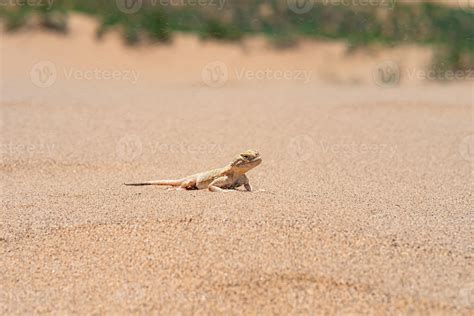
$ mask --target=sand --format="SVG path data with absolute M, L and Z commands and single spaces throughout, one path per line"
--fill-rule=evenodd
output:
M 257 38 L 240 45 L 205 42 L 183 34 L 170 45 L 127 48 L 111 33 L 100 43 L 92 37 L 94 25 L 84 17 L 74 16 L 69 37 L 36 31 L 2 36 L 1 147 L 0 314 L 99 314 L 128 313 L 177 314 L 473 314 L 474 278 L 472 266 L 473 180 L 473 105 L 472 82 L 428 83 L 403 76 L 399 85 L 374 81 L 374 67 L 389 60 L 407 69 L 425 64 L 431 54 L 426 48 L 402 47 L 387 51 L 346 53 L 342 43 L 304 43 L 295 49 L 274 51 Z M 122 182 L 177 177 L 225 165 L 235 154 L 250 147 L 261 151 L 264 162 L 248 174 L 256 192 L 220 194 L 203 191 L 175 192 L 156 187 L 123 187 Z M 308 81 L 297 77 L 297 71 L 311 72 Z M 279 71 L 290 71 L 285 79 L 278 79 Z M 209 78 L 209 70 L 224 73 Z M 40 78 L 38 71 L 54 71 Z

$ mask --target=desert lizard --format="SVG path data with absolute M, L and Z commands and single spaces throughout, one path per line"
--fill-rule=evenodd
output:
M 262 161 L 262 159 L 257 151 L 252 150 L 248 150 L 238 155 L 225 167 L 211 170 L 188 176 L 180 179 L 172 180 L 157 180 L 138 183 L 123 183 L 126 185 L 136 186 L 151 185 L 161 185 L 174 187 L 178 190 L 191 190 L 208 189 L 213 192 L 228 191 L 232 191 L 243 185 L 247 191 L 252 191 L 246 172 L 258 166 Z

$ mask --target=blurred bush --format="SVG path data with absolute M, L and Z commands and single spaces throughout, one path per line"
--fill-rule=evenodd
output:
M 116 1 L 104 0 L 55 0 L 50 8 L 45 0 L 35 0 L 46 5 L 17 5 L 9 4 L 0 6 L 0 14 L 7 30 L 13 31 L 27 25 L 32 18 L 40 22 L 36 25 L 61 32 L 67 32 L 67 14 L 71 11 L 77 11 L 96 16 L 102 22 L 96 34 L 100 37 L 111 28 L 120 28 L 127 43 L 134 44 L 145 41 L 168 41 L 172 39 L 172 33 L 176 31 L 196 33 L 204 39 L 210 38 L 233 41 L 252 34 L 265 34 L 278 47 L 289 47 L 296 44 L 299 37 L 346 40 L 351 48 L 377 43 L 392 45 L 404 43 L 430 44 L 438 47 L 435 62 L 436 67 L 448 70 L 474 69 L 474 13 L 455 7 L 449 7 L 427 3 L 409 4 L 395 4 L 395 0 L 383 0 L 394 6 L 368 6 L 328 5 L 329 0 L 313 0 L 311 9 L 303 13 L 296 13 L 289 0 L 242 0 L 233 2 L 221 0 L 137 0 L 142 6 L 136 13 L 128 14 L 121 11 Z

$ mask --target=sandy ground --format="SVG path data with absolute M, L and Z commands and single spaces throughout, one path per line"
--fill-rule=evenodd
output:
M 404 47 L 382 52 L 347 54 L 341 43 L 304 43 L 295 50 L 273 51 L 256 39 L 242 45 L 206 43 L 184 36 L 167 46 L 126 48 L 111 35 L 102 43 L 92 39 L 93 26 L 81 17 L 74 17 L 70 36 L 31 32 L 1 37 L 2 60 L 1 141 L 0 314 L 62 313 L 245 314 L 472 314 L 474 305 L 473 246 L 473 82 L 430 84 L 401 76 L 401 84 L 394 86 L 390 80 L 381 82 L 374 74 L 377 65 L 389 62 L 399 64 L 402 73 L 429 60 L 430 52 L 420 48 Z M 154 187 L 123 187 L 121 182 L 181 176 L 226 164 L 233 155 L 248 148 L 259 149 L 265 161 L 248 175 L 256 191 L 219 194 L 202 191 L 174 192 Z M 296 76 L 302 70 L 312 74 L 307 81 Z M 290 71 L 281 79 L 277 71 Z

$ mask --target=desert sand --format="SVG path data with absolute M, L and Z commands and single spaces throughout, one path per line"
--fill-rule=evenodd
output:
M 94 25 L 86 18 L 74 15 L 69 36 L 33 31 L 1 35 L 1 129 L 0 314 L 93 314 L 112 313 L 193 314 L 472 314 L 474 302 L 473 245 L 473 81 L 431 83 L 404 75 L 399 84 L 381 83 L 373 76 L 376 65 L 389 61 L 398 64 L 403 75 L 428 63 L 431 52 L 425 47 L 399 47 L 388 50 L 347 54 L 343 43 L 306 42 L 295 48 L 279 51 L 268 47 L 261 39 L 251 39 L 242 44 L 203 42 L 189 35 L 178 36 L 172 44 L 128 48 L 112 33 L 102 41 L 94 40 Z M 204 191 L 177 192 L 158 187 L 124 187 L 123 182 L 177 177 L 225 165 L 236 153 L 249 148 L 260 150 L 264 162 L 248 175 L 256 191 L 221 194 Z M 299 77 L 303 70 L 310 76 Z

